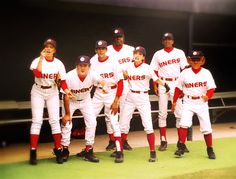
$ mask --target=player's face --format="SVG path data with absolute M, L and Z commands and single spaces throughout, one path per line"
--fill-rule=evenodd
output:
M 97 54 L 99 58 L 103 58 L 106 57 L 107 48 L 97 48 L 95 51 Z
M 46 58 L 50 58 L 54 56 L 54 54 L 56 51 L 55 47 L 51 44 L 47 44 L 44 49 L 45 55 Z
M 175 40 L 167 39 L 165 40 L 163 40 L 162 43 L 165 48 L 172 47 L 173 47 L 174 41 Z
M 124 36 L 122 36 L 114 38 L 114 44 L 115 46 L 119 46 L 123 45 L 125 40 Z
M 90 67 L 90 65 L 88 64 L 78 64 L 77 67 L 77 71 L 78 75 L 82 77 L 86 77 L 89 71 Z
M 199 69 L 205 62 L 205 58 L 203 57 L 197 60 L 194 60 L 190 58 L 188 58 L 188 62 L 191 66 L 193 69 Z
M 141 52 L 137 51 L 135 51 L 133 55 L 134 63 L 137 65 L 141 63 L 142 63 L 142 62 L 144 59 L 145 58 Z

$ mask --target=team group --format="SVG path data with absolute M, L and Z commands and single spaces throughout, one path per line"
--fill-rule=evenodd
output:
M 128 143 L 128 135 L 130 127 L 130 123 L 135 108 L 139 111 L 144 129 L 147 135 L 150 152 L 149 162 L 157 161 L 155 139 L 151 114 L 151 106 L 148 93 L 150 80 L 153 79 L 153 86 L 155 94 L 158 95 L 159 111 L 158 122 L 160 134 L 160 142 L 159 151 L 165 151 L 167 148 L 166 125 L 168 100 L 172 102 L 172 111 L 175 115 L 178 138 L 177 145 L 177 149 L 174 154 L 178 157 L 182 157 L 184 153 L 189 151 L 185 144 L 187 136 L 187 129 L 192 126 L 192 115 L 197 114 L 200 125 L 200 131 L 203 133 L 207 148 L 207 153 L 210 160 L 216 158 L 212 145 L 212 131 L 209 114 L 208 101 L 213 95 L 216 87 L 214 80 L 209 70 L 202 67 L 205 62 L 204 54 L 200 51 L 192 51 L 187 58 L 182 50 L 174 47 L 174 37 L 172 33 L 165 33 L 162 37 L 162 43 L 164 48 L 155 52 L 151 61 L 150 65 L 146 63 L 146 51 L 144 47 L 140 46 L 135 48 L 125 44 L 125 34 L 123 28 L 117 28 L 112 31 L 113 39 L 113 44 L 109 46 L 105 40 L 98 40 L 95 44 L 95 55 L 91 58 L 85 55 L 78 56 L 75 62 L 75 68 L 67 73 L 63 64 L 60 60 L 55 57 L 56 49 L 56 41 L 52 39 L 47 39 L 44 43 L 44 47 L 40 54 L 40 56 L 34 59 L 30 67 L 35 77 L 35 82 L 32 87 L 31 94 L 32 122 L 30 132 L 30 156 L 29 163 L 33 165 L 37 165 L 37 149 L 38 141 L 43 120 L 43 115 L 44 105 L 46 104 L 49 116 L 49 122 L 54 142 L 54 151 L 57 163 L 61 164 L 69 159 L 69 149 L 72 126 L 72 117 L 75 111 L 79 109 L 84 118 L 86 128 L 85 133 L 85 147 L 77 156 L 82 157 L 86 160 L 92 162 L 99 162 L 93 151 L 93 147 L 97 123 L 96 118 L 104 107 L 105 120 L 109 139 L 109 143 L 105 150 L 116 150 L 110 155 L 115 158 L 115 163 L 122 163 L 124 160 L 123 150 L 132 150 L 132 148 Z M 63 97 L 62 114 L 61 124 L 60 121 L 60 107 L 59 92 L 61 92 Z M 94 96 L 91 98 L 91 91 L 94 86 L 95 88 Z

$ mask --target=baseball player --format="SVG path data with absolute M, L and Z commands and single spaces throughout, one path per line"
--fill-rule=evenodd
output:
M 95 116 L 99 116 L 98 115 L 104 106 L 105 119 L 107 128 L 107 134 L 114 134 L 116 148 L 117 154 L 116 152 L 115 163 L 123 163 L 123 149 L 121 143 L 121 135 L 120 128 L 118 120 L 118 109 L 119 99 L 122 94 L 123 88 L 123 76 L 122 72 L 119 68 L 116 61 L 106 55 L 107 49 L 107 42 L 103 40 L 98 40 L 95 44 L 95 51 L 97 55 L 91 58 L 91 69 L 92 69 L 101 76 L 106 83 L 106 87 L 105 92 L 101 87 L 101 85 L 97 85 L 92 101 L 94 106 Z
M 160 151 L 165 151 L 167 148 L 167 144 L 166 129 L 167 123 L 166 121 L 167 117 L 168 101 L 173 99 L 174 90 L 176 86 L 178 77 L 179 77 L 181 70 L 185 69 L 188 65 L 187 60 L 183 51 L 174 47 L 173 48 L 174 41 L 174 37 L 172 33 L 165 33 L 162 38 L 162 43 L 164 47 L 163 49 L 159 50 L 154 54 L 152 59 L 150 65 L 155 71 L 159 78 L 165 82 L 169 85 L 170 89 L 169 93 L 166 93 L 164 87 L 160 85 L 158 87 L 154 82 L 154 90 L 155 94 L 159 96 L 159 101 L 158 99 L 159 107 L 159 111 L 158 121 L 160 133 L 160 137 L 161 143 L 158 149 Z M 176 111 L 175 109 L 176 127 L 179 135 L 179 122 L 181 117 L 182 107 L 182 101 L 180 98 L 177 102 Z M 188 150 L 186 147 L 186 153 Z M 177 143 L 178 148 L 179 143 Z
M 30 67 L 35 77 L 35 82 L 33 86 L 32 85 L 31 96 L 32 122 L 30 132 L 30 158 L 29 163 L 33 165 L 37 165 L 37 146 L 40 133 L 41 127 L 43 120 L 43 116 L 44 106 L 46 102 L 46 104 L 49 115 L 49 122 L 51 129 L 54 141 L 54 151 L 56 158 L 57 163 L 62 164 L 63 160 L 61 154 L 61 134 L 59 108 L 59 93 L 58 88 L 55 81 L 60 74 L 61 80 L 61 84 L 62 88 L 69 97 L 72 97 L 72 95 L 68 89 L 65 80 L 66 71 L 64 66 L 62 62 L 53 55 L 56 53 L 56 41 L 52 39 L 49 39 L 44 42 L 44 48 L 38 58 L 34 59 Z
M 99 159 L 94 155 L 93 151 L 93 147 L 97 122 L 96 119 L 91 100 L 90 92 L 94 84 L 100 84 L 105 87 L 105 83 L 103 83 L 103 79 L 96 73 L 90 69 L 90 57 L 83 55 L 78 57 L 75 63 L 76 68 L 67 73 L 66 78 L 67 85 L 70 90 L 75 97 L 76 98 L 70 99 L 65 93 L 63 96 L 63 105 L 62 112 L 63 116 L 62 121 L 62 138 L 61 143 L 63 147 L 62 156 L 64 161 L 67 161 L 70 153 L 68 147 L 70 143 L 70 139 L 72 126 L 72 117 L 75 111 L 79 109 L 84 117 L 86 128 L 85 136 L 86 146 L 84 150 L 84 154 L 83 156 L 85 160 L 93 162 L 99 162 Z
M 112 33 L 113 39 L 113 44 L 108 46 L 107 49 L 107 55 L 113 59 L 116 59 L 121 70 L 125 71 L 127 67 L 128 64 L 130 64 L 133 58 L 133 55 L 134 47 L 133 47 L 123 43 L 125 43 L 125 36 L 124 31 L 122 28 L 118 27 L 118 28 L 113 29 Z M 127 80 L 124 80 L 123 83 L 124 84 L 122 96 L 120 98 L 120 102 L 119 106 L 120 112 L 119 110 L 120 115 L 124 112 L 124 108 L 123 108 L 126 97 L 129 90 L 128 84 Z M 109 136 L 110 138 L 108 146 L 107 145 L 106 150 L 112 150 L 115 146 L 114 138 L 113 134 L 110 134 Z M 125 135 L 121 137 L 125 139 L 123 142 L 124 142 L 123 147 L 124 150 L 132 150 L 132 148 L 128 143 L 127 138 L 127 134 L 123 134 L 121 135 Z
M 130 91 L 128 93 L 124 106 L 125 112 L 121 113 L 120 117 L 121 133 L 126 135 L 129 131 L 129 124 L 132 117 L 133 111 L 137 108 L 140 113 L 141 118 L 143 126 L 144 126 L 144 130 L 147 134 L 147 138 L 149 145 L 150 151 L 150 155 L 149 162 L 156 162 L 155 140 L 155 136 L 153 128 L 152 120 L 151 115 L 151 106 L 148 93 L 149 87 L 149 83 L 150 79 L 161 85 L 166 87 L 168 92 L 169 88 L 161 81 L 160 81 L 154 71 L 149 65 L 144 62 L 146 55 L 146 49 L 140 46 L 135 48 L 134 52 L 134 62 L 128 65 L 127 69 L 124 73 L 124 78 L 128 80 L 129 84 Z
M 181 93 L 185 94 L 184 95 L 183 102 L 183 107 L 182 116 L 179 124 L 180 126 L 179 132 L 180 134 L 180 142 L 178 150 L 175 153 L 176 156 L 182 156 L 185 152 L 185 143 L 187 135 L 187 128 L 192 125 L 192 117 L 195 113 L 198 117 L 200 125 L 200 131 L 203 133 L 206 145 L 207 145 L 207 152 L 209 159 L 215 159 L 216 157 L 212 147 L 212 131 L 210 119 L 209 114 L 208 100 L 213 96 L 216 86 L 214 80 L 210 71 L 202 67 L 201 66 L 205 63 L 205 59 L 204 54 L 200 51 L 192 51 L 188 57 L 188 61 L 191 66 L 191 68 L 182 71 L 178 80 L 177 86 L 175 90 L 172 107 L 172 111 L 175 111 L 177 105 L 177 101 Z

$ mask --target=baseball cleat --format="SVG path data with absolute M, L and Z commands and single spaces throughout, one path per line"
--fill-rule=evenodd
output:
M 37 165 L 37 151 L 35 150 L 30 150 L 30 157 L 29 164 L 33 165 Z
M 167 141 L 161 141 L 161 144 L 158 149 L 160 151 L 165 151 L 167 148 Z
M 84 157 L 86 153 L 85 149 L 81 149 L 83 150 L 75 155 L 78 157 Z
M 156 151 L 150 151 L 150 155 L 149 162 L 156 162 Z
M 179 143 L 179 147 L 178 148 L 174 154 L 178 157 L 182 157 L 180 156 L 184 155 L 185 149 L 186 148 L 185 144 Z
M 62 158 L 65 163 L 67 160 L 68 160 L 70 152 L 69 153 L 68 147 L 63 147 L 62 154 Z
M 54 148 L 53 151 L 56 156 L 56 160 L 58 164 L 63 164 L 62 151 L 62 149 L 60 148 L 58 149 Z
M 85 152 L 84 160 L 86 161 L 95 162 L 93 163 L 98 163 L 99 161 L 99 159 L 94 155 L 93 150 L 94 149 L 90 149 L 90 150 Z
M 132 147 L 129 145 L 127 140 L 124 140 L 123 147 L 124 150 L 132 150 Z
M 116 157 L 116 152 L 118 151 L 114 151 L 110 156 L 111 157 Z
M 184 152 L 186 153 L 189 153 L 190 152 L 186 145 L 185 146 Z M 179 146 L 180 142 L 178 140 L 177 144 L 177 148 L 179 148 Z
M 106 148 L 107 151 L 114 150 L 116 149 L 115 141 L 111 141 L 110 139 L 108 146 Z
M 216 156 L 214 152 L 212 147 L 207 147 L 207 152 L 209 160 L 210 159 L 216 159 Z
M 113 162 L 118 163 L 123 163 L 124 159 L 123 160 L 124 156 L 123 153 L 121 151 L 117 151 L 116 154 L 115 161 Z

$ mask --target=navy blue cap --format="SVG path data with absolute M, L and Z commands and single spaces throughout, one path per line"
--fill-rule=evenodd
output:
M 119 28 L 115 28 L 113 31 L 113 36 L 116 37 L 123 37 L 124 35 L 124 30 L 122 28 L 118 27 Z
M 95 49 L 100 48 L 107 48 L 107 42 L 103 40 L 100 40 L 96 41 L 95 45 Z
M 194 60 L 199 60 L 200 58 L 204 56 L 203 52 L 201 51 L 194 50 L 189 53 L 188 57 Z
M 139 46 L 135 48 L 134 51 L 134 52 L 138 51 L 142 53 L 144 57 L 145 55 L 146 57 L 146 51 L 144 47 L 140 46 Z
M 47 46 L 45 45 L 50 44 L 54 46 L 55 49 L 56 47 L 56 41 L 50 38 L 48 39 L 44 42 L 44 46 Z
M 166 32 L 168 33 L 163 34 L 162 40 L 174 40 L 174 37 L 172 33 Z
M 90 57 L 89 57 L 85 55 L 80 55 L 82 56 L 78 56 L 76 61 L 75 63 L 76 67 L 78 64 L 90 64 Z

